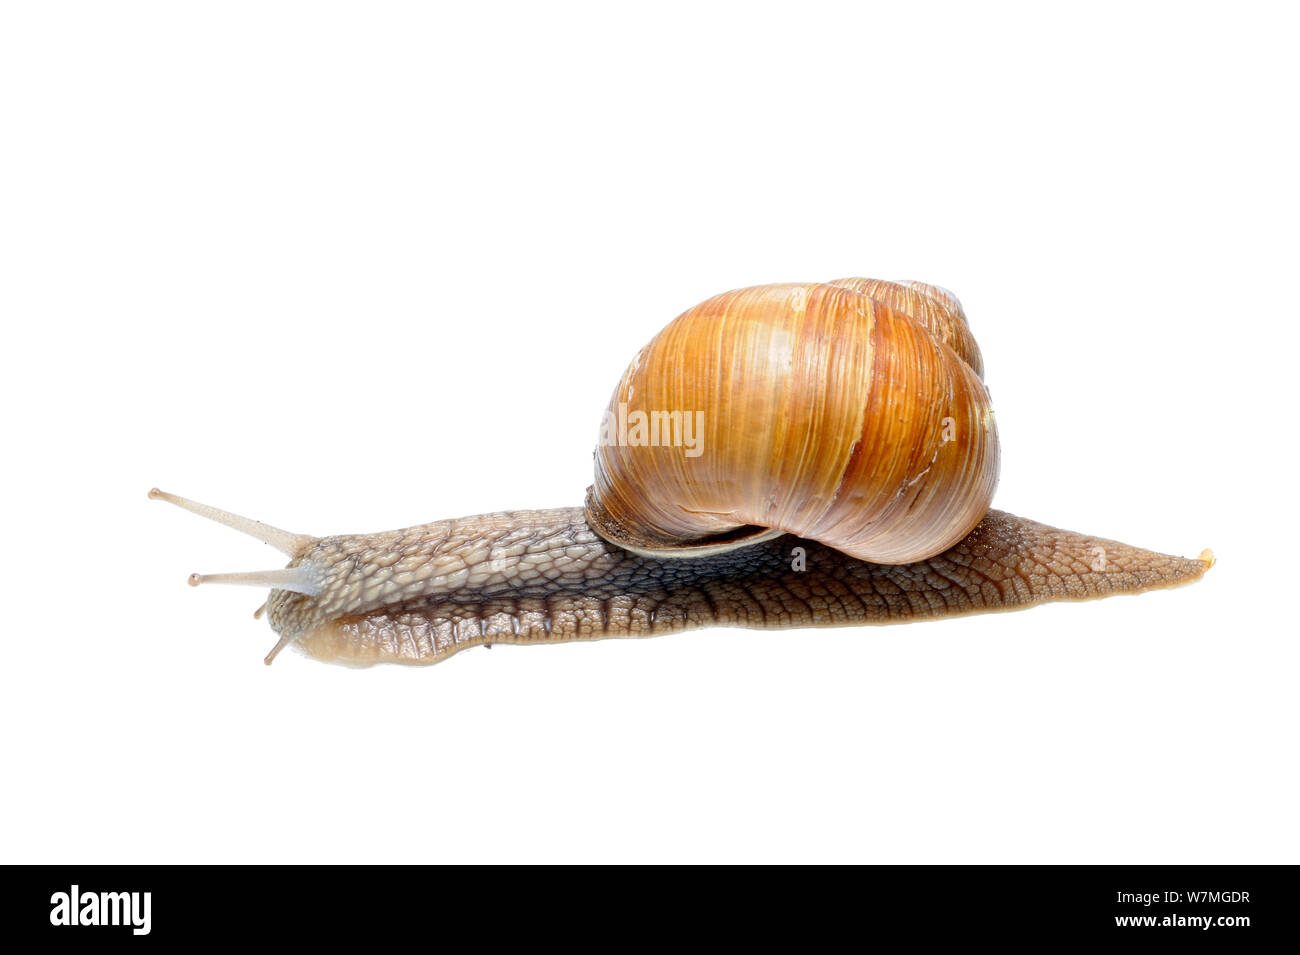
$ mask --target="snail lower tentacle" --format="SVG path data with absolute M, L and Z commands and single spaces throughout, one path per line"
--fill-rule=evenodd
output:
M 818 543 L 788 535 L 736 550 L 688 560 L 638 556 L 607 543 L 587 525 L 581 508 L 501 513 L 433 523 L 390 533 L 316 538 L 290 566 L 308 566 L 322 583 L 317 595 L 273 590 L 267 615 L 281 642 L 319 660 L 361 666 L 384 662 L 423 665 L 439 662 L 468 647 L 498 643 L 529 644 L 659 635 L 706 627 L 776 629 L 897 623 L 1027 607 L 1050 601 L 1080 600 L 1180 585 L 1201 578 L 1213 558 L 1185 559 L 1058 529 L 999 511 L 991 510 L 968 536 L 943 553 L 915 564 L 887 565 L 864 562 Z

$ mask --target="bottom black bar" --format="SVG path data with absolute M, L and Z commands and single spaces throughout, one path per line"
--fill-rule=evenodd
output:
M 562 945 L 580 941 L 614 949 L 643 944 L 740 944 L 750 938 L 781 947 L 837 947 L 886 939 L 1062 942 L 1207 943 L 1238 948 L 1263 942 L 1285 944 L 1299 936 L 1293 867 L 841 867 L 820 871 L 771 869 L 685 870 L 673 867 L 527 872 L 411 867 L 9 867 L 10 891 L 4 896 L 6 928 L 40 933 L 48 941 L 155 943 L 234 941 L 397 941 L 414 931 L 429 946 L 447 942 L 444 932 L 472 927 L 481 942 Z

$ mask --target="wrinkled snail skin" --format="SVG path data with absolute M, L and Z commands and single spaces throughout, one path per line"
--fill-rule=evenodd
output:
M 269 543 L 291 558 L 287 567 L 258 572 L 191 576 L 191 581 L 268 586 L 267 617 L 279 638 L 266 663 L 289 645 L 318 660 L 354 666 L 437 663 L 470 646 L 652 636 L 705 627 L 776 629 L 901 623 L 1178 586 L 1199 579 L 1214 561 L 1208 550 L 1192 561 L 1054 528 L 989 508 L 999 473 L 999 443 L 979 350 L 957 297 L 929 283 L 854 279 L 760 286 L 720 294 L 681 314 L 640 351 L 625 371 L 602 420 L 592 485 L 583 508 L 501 512 L 374 534 L 317 537 L 295 534 L 154 489 L 150 494 Z
M 361 666 L 384 662 L 419 665 L 437 663 L 470 646 L 498 644 L 539 644 L 620 637 L 648 637 L 707 627 L 779 629 L 897 623 L 1025 608 L 1049 601 L 1075 601 L 1182 585 L 1201 578 L 1212 558 L 1185 559 L 1058 529 L 992 509 L 961 542 L 938 556 L 907 565 L 881 565 L 858 560 L 818 543 L 788 535 L 697 559 L 658 559 L 635 555 L 607 543 L 590 529 L 580 508 L 501 513 L 441 522 L 383 534 L 320 538 L 307 546 L 294 565 L 310 564 L 324 585 L 317 596 L 274 590 L 267 607 L 269 623 L 281 636 L 274 653 L 289 644 L 317 660 Z M 804 551 L 803 569 L 795 570 L 797 548 Z

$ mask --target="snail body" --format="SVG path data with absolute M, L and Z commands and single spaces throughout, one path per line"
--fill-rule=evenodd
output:
M 956 296 L 931 285 L 848 278 L 829 283 L 762 286 L 714 297 L 679 317 L 637 355 L 620 381 L 602 422 L 594 480 L 584 508 L 500 512 L 375 534 L 316 537 L 293 534 L 159 491 L 149 493 L 269 542 L 291 557 L 287 567 L 272 571 L 190 577 L 192 582 L 246 583 L 272 588 L 264 610 L 279 638 L 266 663 L 288 645 L 322 661 L 364 666 L 380 662 L 432 664 L 472 645 L 650 636 L 715 625 L 765 629 L 893 623 L 1143 591 L 1197 580 L 1213 562 L 1208 552 L 1191 561 L 1051 527 L 988 508 L 997 479 L 998 443 L 979 351 Z M 650 440 L 654 426 L 689 441 Z

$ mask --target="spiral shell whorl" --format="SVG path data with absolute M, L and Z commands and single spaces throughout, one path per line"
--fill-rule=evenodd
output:
M 717 295 L 676 318 L 637 355 L 617 387 L 605 419 L 587 509 L 588 522 L 609 541 L 640 553 L 700 555 L 785 532 L 816 540 L 864 560 L 903 564 L 940 553 L 970 531 L 987 510 L 997 478 L 998 450 L 989 396 L 980 379 L 980 355 L 955 296 L 929 285 L 846 278 L 830 283 L 758 286 Z M 637 414 L 660 414 L 665 434 L 674 420 L 698 427 L 693 455 L 661 433 L 647 444 L 645 432 L 625 434 L 624 420 Z
M 980 352 L 960 302 L 953 293 L 941 287 L 916 281 L 893 282 L 882 280 L 858 278 L 832 280 L 829 284 L 850 288 L 910 317 L 931 333 L 934 338 L 950 347 L 982 380 L 984 371 Z

